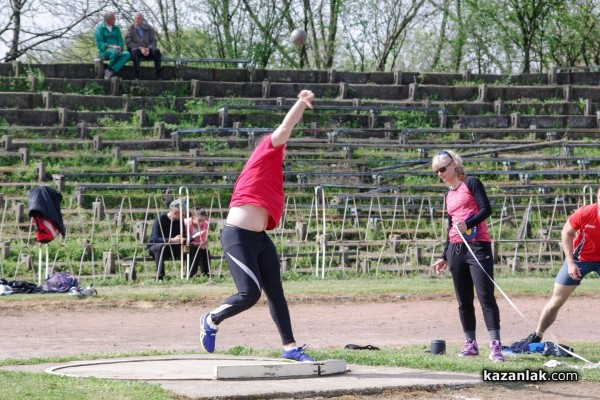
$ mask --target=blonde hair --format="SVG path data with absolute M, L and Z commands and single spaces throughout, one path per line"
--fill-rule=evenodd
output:
M 466 175 L 462 158 L 458 154 L 453 151 L 449 150 L 441 150 L 437 155 L 433 157 L 432 162 L 432 169 L 434 173 L 440 168 L 449 165 L 453 160 L 455 164 L 455 170 L 458 178 L 462 180 Z

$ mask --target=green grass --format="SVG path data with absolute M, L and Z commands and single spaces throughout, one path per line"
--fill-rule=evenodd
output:
M 447 345 L 447 355 L 432 355 L 427 352 L 429 346 L 419 345 L 411 345 L 400 347 L 384 348 L 380 351 L 359 351 L 353 350 L 311 351 L 310 353 L 319 359 L 330 358 L 340 358 L 352 363 L 365 365 L 392 366 L 472 373 L 480 373 L 483 368 L 498 371 L 517 371 L 526 369 L 535 370 L 541 369 L 544 363 L 551 359 L 555 359 L 564 363 L 558 370 L 574 370 L 568 366 L 583 366 L 587 363 L 571 357 L 566 358 L 546 357 L 539 354 L 526 354 L 507 357 L 505 363 L 497 363 L 487 360 L 487 350 L 483 350 L 480 357 L 471 358 L 457 357 L 461 347 L 457 345 Z M 577 354 L 593 362 L 600 360 L 600 343 L 577 343 L 572 345 Z M 600 382 L 600 369 L 577 369 L 580 373 L 580 380 Z M 553 372 L 558 369 L 546 369 Z
M 75 378 L 39 373 L 14 372 L 0 371 L 0 399 L 26 400 L 42 399 L 46 400 L 73 399 L 83 399 L 87 400 L 112 399 L 130 400 L 137 399 L 169 399 L 173 398 L 168 392 L 158 385 L 151 385 L 144 382 L 132 381 L 121 381 L 91 378 Z
M 399 277 L 394 274 L 387 273 L 377 276 L 357 277 L 350 274 L 322 280 L 311 276 L 300 276 L 285 280 L 284 285 L 288 299 L 292 302 L 326 301 L 333 298 L 337 301 L 353 301 L 418 297 L 423 298 L 447 296 L 454 296 L 451 279 L 446 275 L 440 277 L 414 276 Z M 537 354 L 508 357 L 506 363 L 493 363 L 487 359 L 487 352 L 483 350 L 481 358 L 461 358 L 455 355 L 461 350 L 458 344 L 448 343 L 446 355 L 432 355 L 427 353 L 428 345 L 414 345 L 383 348 L 379 351 L 357 351 L 329 348 L 308 351 L 318 359 L 343 359 L 352 364 L 379 366 L 395 366 L 442 371 L 453 371 L 480 374 L 483 369 L 517 371 L 527 369 L 536 371 L 542 368 L 543 363 L 550 359 Z M 21 372 L 2 370 L 0 374 L 0 399 L 8 398 L 13 399 L 174 399 L 172 395 L 158 386 L 147 383 L 87 378 L 72 378 L 41 373 Z M 166 301 L 172 304 L 200 301 L 209 297 L 222 298 L 232 293 L 235 288 L 230 278 L 224 278 L 217 281 L 189 283 L 178 280 L 172 280 L 162 284 L 151 282 L 129 286 L 103 286 L 100 281 L 96 285 L 99 292 L 99 297 L 82 300 L 66 296 L 54 296 L 51 300 L 61 303 L 81 301 L 105 305 L 110 302 Z M 502 275 L 497 277 L 497 282 L 511 298 L 522 296 L 548 296 L 552 290 L 553 278 L 549 273 L 539 276 L 524 276 Z M 176 354 L 172 352 L 149 351 L 140 353 L 117 353 L 97 354 L 68 357 L 13 359 L 0 360 L 0 366 L 41 364 L 46 363 L 66 363 L 72 361 L 132 356 Z M 225 351 L 217 351 L 221 354 L 279 357 L 279 349 L 253 349 L 242 346 L 237 346 Z M 593 362 L 600 360 L 600 342 L 570 343 L 578 354 Z M 48 295 L 14 295 L 0 298 L 0 311 L 15 302 L 24 307 L 41 299 L 49 300 Z M 600 291 L 600 279 L 587 277 L 585 282 L 573 295 L 580 296 L 594 296 Z M 600 369 L 580 369 L 578 379 L 593 382 L 600 382 Z M 559 359 L 569 365 L 584 365 L 583 361 L 573 358 Z M 563 367 L 549 371 L 565 371 Z
M 284 286 L 288 300 L 292 302 L 311 302 L 334 298 L 338 301 L 343 301 L 345 297 L 350 301 L 368 301 L 408 297 L 428 298 L 433 297 L 454 297 L 454 292 L 451 278 L 446 273 L 442 276 L 399 276 L 389 273 L 378 276 L 330 276 L 323 280 L 314 276 L 298 275 L 291 279 L 284 277 Z M 223 278 L 207 281 L 203 278 L 195 278 L 191 283 L 178 279 L 168 280 L 164 283 L 156 283 L 152 279 L 131 285 L 116 285 L 99 281 L 95 282 L 94 286 L 98 291 L 99 296 L 84 301 L 102 303 L 109 301 L 175 301 L 181 303 L 200 301 L 212 298 L 222 298 L 229 295 L 235 291 L 235 285 L 226 271 Z M 511 298 L 523 296 L 550 296 L 554 283 L 553 275 L 545 276 L 498 276 L 495 281 Z M 27 294 L 0 297 L 0 313 L 4 304 L 16 302 L 26 306 L 28 301 L 48 300 L 48 294 Z M 586 277 L 585 281 L 572 296 L 596 296 L 600 291 L 600 280 L 593 275 Z M 81 299 L 55 296 L 57 302 L 81 301 Z M 87 286 L 90 282 L 83 279 L 80 285 Z M 497 290 L 496 297 L 501 299 L 501 295 Z
M 537 354 L 508 357 L 505 363 L 495 363 L 488 360 L 485 350 L 479 358 L 461 358 L 456 355 L 461 348 L 457 345 L 448 345 L 446 355 L 432 355 L 427 352 L 428 347 L 423 345 L 404 346 L 383 348 L 379 351 L 334 349 L 310 350 L 310 354 L 318 359 L 342 359 L 352 364 L 399 367 L 480 374 L 483 369 L 494 371 L 521 371 L 526 369 L 536 371 L 542 369 L 549 372 L 566 371 L 578 371 L 580 380 L 600 383 L 600 369 L 573 369 L 572 366 L 584 366 L 583 362 L 573 358 L 558 359 L 566 365 L 556 368 L 543 368 L 543 364 L 551 358 Z M 113 380 L 89 378 L 73 378 L 40 373 L 5 371 L 0 371 L 0 398 L 9 398 L 14 400 L 37 399 L 169 399 L 175 398 L 159 386 L 143 382 Z M 66 363 L 72 361 L 130 356 L 175 354 L 170 352 L 145 352 L 126 354 L 102 354 L 91 356 L 60 358 L 9 360 L 0 361 L 0 366 L 17 365 L 28 365 L 46 363 Z M 221 351 L 216 353 L 240 356 L 279 357 L 280 350 L 258 350 L 241 346 L 237 346 L 225 351 Z M 578 354 L 592 361 L 600 359 L 600 343 L 578 343 L 573 346 Z
M 399 276 L 387 273 L 379 276 L 365 276 L 357 277 L 349 274 L 345 277 L 329 277 L 324 280 L 313 276 L 300 275 L 294 280 L 289 280 L 284 277 L 284 287 L 287 295 L 290 299 L 299 298 L 338 297 L 343 296 L 354 297 L 386 297 L 399 295 L 428 297 L 433 296 L 455 296 L 451 278 L 446 274 L 440 277 L 416 276 Z M 153 282 L 146 282 L 143 287 L 130 287 L 118 286 L 105 288 L 98 286 L 101 295 L 110 298 L 134 298 L 142 295 L 149 300 L 156 296 L 199 298 L 226 295 L 230 294 L 235 288 L 227 272 L 226 277 L 217 282 L 207 282 L 200 286 L 187 284 L 182 281 L 173 281 L 167 284 L 157 284 Z M 554 282 L 554 276 L 510 276 L 498 276 L 495 282 L 510 296 L 547 296 L 551 294 Z M 600 292 L 600 279 L 587 276 L 585 282 L 575 291 L 574 296 L 595 295 Z

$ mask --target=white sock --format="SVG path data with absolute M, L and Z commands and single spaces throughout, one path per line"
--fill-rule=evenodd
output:
M 210 313 L 206 319 L 206 321 L 210 327 L 210 328 L 214 329 L 218 329 L 218 326 L 213 323 L 211 316 L 211 314 Z

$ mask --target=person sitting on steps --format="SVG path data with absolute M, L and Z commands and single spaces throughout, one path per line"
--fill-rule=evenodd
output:
M 187 235 L 191 238 L 191 246 L 196 247 L 196 252 L 198 259 L 199 257 L 198 263 L 202 275 L 207 276 L 209 275 L 210 256 L 207 243 L 209 226 L 208 217 L 206 211 L 200 208 L 196 208 L 193 215 L 191 217 L 184 220 L 184 224 L 186 228 Z
M 125 38 L 125 42 L 130 53 L 134 68 L 135 80 L 140 80 L 140 65 L 141 59 L 154 60 L 155 76 L 155 80 L 162 80 L 161 53 L 157 46 L 157 35 L 153 27 L 145 23 L 144 17 L 141 12 L 137 12 L 134 16 L 133 23 L 128 28 Z
M 130 53 L 124 49 L 123 37 L 120 28 L 115 24 L 116 20 L 115 12 L 109 11 L 104 14 L 104 21 L 96 26 L 94 35 L 96 44 L 101 58 L 109 61 L 108 67 L 104 73 L 104 79 L 109 79 L 116 75 L 131 58 Z

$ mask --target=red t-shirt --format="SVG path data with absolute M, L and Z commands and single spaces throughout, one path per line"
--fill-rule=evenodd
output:
M 271 136 L 269 133 L 256 148 L 245 165 L 234 186 L 233 192 L 229 207 L 240 206 L 246 204 L 251 204 L 259 206 L 267 210 L 269 214 L 269 220 L 267 225 L 267 229 L 272 229 L 276 227 L 283 213 L 284 207 L 283 176 L 282 167 L 284 156 L 285 145 L 274 148 L 271 141 Z
M 600 218 L 598 215 L 598 203 L 583 206 L 578 209 L 569 217 L 568 221 L 572 228 L 578 231 L 573 241 L 574 255 L 575 259 L 582 261 L 600 261 Z

